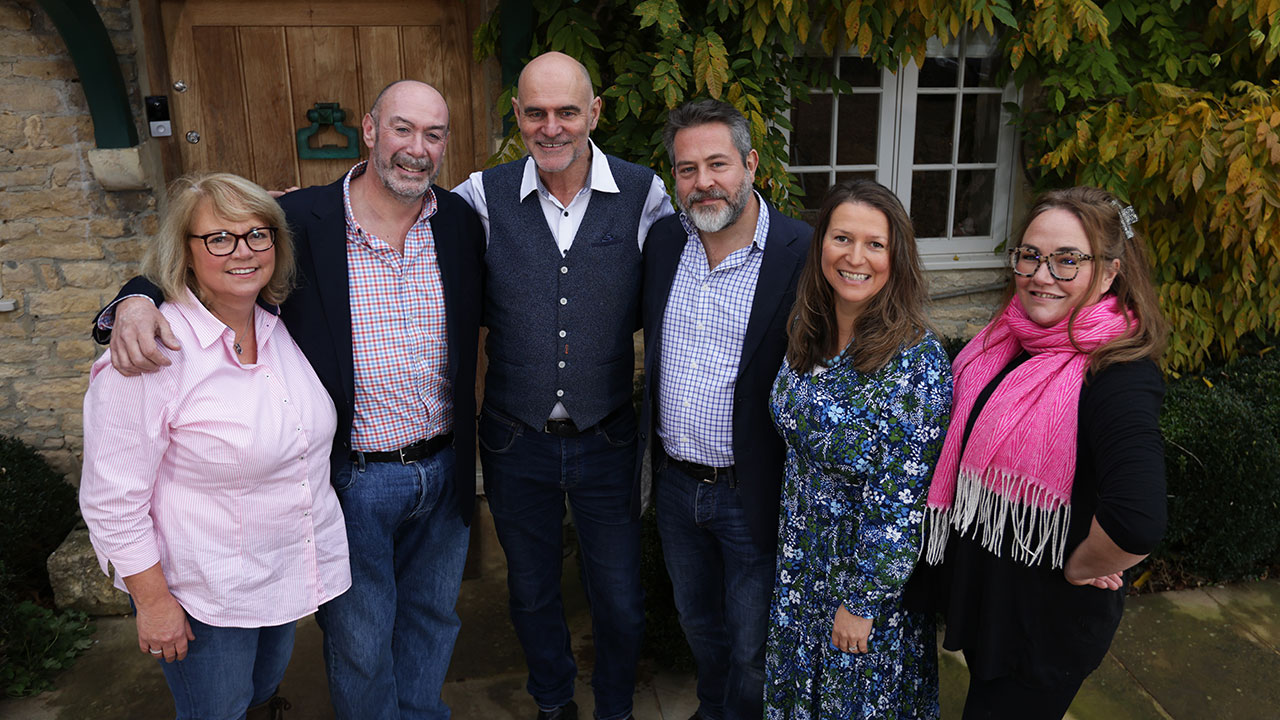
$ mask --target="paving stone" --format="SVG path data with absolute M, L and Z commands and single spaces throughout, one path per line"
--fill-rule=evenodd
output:
M 1090 675 L 1069 708 L 1067 720 L 1168 720 L 1172 717 L 1163 709 L 1112 655 L 1108 654 L 1098 669 Z
M 1217 720 L 1276 718 L 1280 702 L 1280 655 L 1262 643 L 1202 589 L 1158 594 L 1130 599 L 1111 653 L 1149 694 L 1176 720 L 1210 718 Z
M 1242 623 L 1261 641 L 1275 650 L 1280 651 L 1280 580 L 1267 580 L 1253 583 L 1219 587 L 1205 588 L 1205 592 L 1223 607 L 1224 611 Z

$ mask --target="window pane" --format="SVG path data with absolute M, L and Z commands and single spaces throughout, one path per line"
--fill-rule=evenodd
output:
M 995 170 L 963 170 L 957 172 L 956 201 L 954 228 L 954 236 L 987 236 L 991 234 L 991 215 L 994 196 Z
M 918 87 L 957 87 L 959 83 L 958 72 L 958 62 L 956 58 L 948 57 L 928 57 L 919 71 Z
M 911 214 L 917 237 L 947 237 L 946 229 L 950 184 L 950 171 L 916 171 L 912 173 Z
M 881 87 L 881 72 L 869 58 L 853 57 L 844 57 L 839 60 L 839 77 L 854 87 Z
M 996 77 L 999 66 L 999 58 L 994 56 L 986 57 L 970 57 L 965 59 L 965 68 L 964 87 L 997 87 Z
M 997 158 L 997 148 L 1000 126 L 1001 96 L 993 94 L 964 95 L 961 110 L 961 130 L 959 136 L 958 162 L 962 163 L 985 162 L 995 162 Z
M 827 165 L 831 164 L 830 151 L 832 95 L 828 94 L 811 93 L 809 103 L 797 102 L 792 107 L 791 117 L 793 128 L 791 135 L 791 149 L 790 164 L 795 165 Z
M 800 200 L 803 206 L 808 209 L 816 209 L 820 207 L 823 196 L 829 187 L 829 174 L 825 172 L 819 173 L 796 173 L 794 176 L 796 183 L 805 194 Z
M 954 115 L 956 97 L 952 95 L 920 95 L 917 99 L 917 106 L 915 132 L 914 159 L 915 164 L 932 163 L 951 163 Z
M 857 164 L 874 164 L 876 160 L 877 137 L 881 98 L 879 94 L 844 95 L 839 99 L 838 112 L 838 126 L 836 164 L 846 165 Z
M 853 179 L 861 179 L 876 180 L 876 173 L 873 171 L 845 171 L 836 173 L 836 181 L 841 182 Z

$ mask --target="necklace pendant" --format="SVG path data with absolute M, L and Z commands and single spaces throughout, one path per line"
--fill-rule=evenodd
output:
M 237 355 L 242 354 L 242 348 L 240 342 L 234 342 L 233 347 Z

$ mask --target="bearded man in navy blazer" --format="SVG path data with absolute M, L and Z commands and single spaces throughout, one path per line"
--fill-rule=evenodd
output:
M 812 229 L 777 212 L 752 188 L 759 155 L 751 147 L 749 123 L 735 108 L 723 102 L 704 99 L 671 111 L 663 137 L 674 168 L 677 201 L 682 213 L 657 221 L 647 238 L 643 295 L 646 388 L 640 427 L 657 431 L 642 452 L 651 452 L 659 530 L 681 624 L 697 663 L 699 708 L 694 719 L 761 718 L 763 710 L 764 653 L 774 576 L 780 489 L 786 449 L 769 416 L 768 397 L 786 349 L 786 324 Z

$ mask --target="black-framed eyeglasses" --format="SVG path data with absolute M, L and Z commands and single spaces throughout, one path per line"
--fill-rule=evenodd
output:
M 1057 280 L 1065 282 L 1073 280 L 1078 274 L 1081 264 L 1092 260 L 1094 256 L 1076 251 L 1059 251 L 1043 255 L 1031 247 L 1020 246 L 1009 250 L 1010 265 L 1014 273 L 1023 277 L 1031 277 L 1035 275 L 1041 263 L 1047 263 L 1051 276 Z
M 264 252 L 273 246 L 277 227 L 255 227 L 243 234 L 238 234 L 222 231 L 201 235 L 189 235 L 193 238 L 201 239 L 210 254 L 216 256 L 226 256 L 234 253 L 240 241 L 244 241 L 247 247 L 254 252 Z

